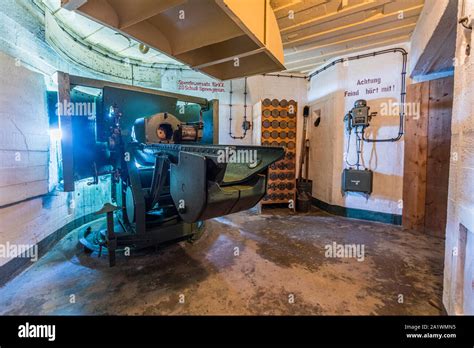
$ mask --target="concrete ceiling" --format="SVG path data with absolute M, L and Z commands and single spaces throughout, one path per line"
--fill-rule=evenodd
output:
M 288 71 L 306 73 L 338 56 L 342 56 L 350 53 L 409 41 L 410 36 L 414 29 L 418 18 L 423 6 L 424 0 L 269 0 L 276 15 L 281 32 L 285 55 L 285 65 Z
M 99 48 L 103 51 L 113 54 L 120 58 L 132 61 L 137 61 L 146 64 L 158 64 L 183 66 L 182 64 L 154 49 L 150 49 L 146 54 L 142 53 L 138 48 L 139 44 L 136 40 L 131 39 L 111 29 L 74 12 L 63 9 L 59 0 L 34 0 L 43 4 L 46 8 L 69 34 L 81 42 L 86 45 L 92 45 Z
M 280 29 L 285 53 L 285 66 L 289 72 L 307 73 L 336 57 L 346 55 L 351 53 L 408 41 L 423 7 L 424 0 L 269 0 L 276 15 Z M 144 54 L 139 51 L 137 41 L 127 38 L 111 29 L 60 7 L 60 0 L 33 0 L 43 3 L 47 8 L 66 29 L 87 45 L 97 46 L 120 57 L 152 64 L 183 65 L 175 60 L 153 49 Z

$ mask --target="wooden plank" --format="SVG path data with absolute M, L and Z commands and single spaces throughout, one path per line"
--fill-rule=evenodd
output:
M 370 32 L 370 30 L 366 30 L 366 34 L 359 31 L 356 37 L 353 32 L 347 35 L 330 38 L 316 43 L 312 43 L 300 46 L 297 51 L 289 49 L 285 49 L 286 58 L 288 62 L 306 59 L 318 55 L 322 52 L 322 54 L 326 54 L 343 45 L 347 45 L 347 47 L 353 47 L 355 43 L 369 43 L 375 40 L 391 39 L 392 38 L 402 36 L 409 35 L 416 24 L 410 24 L 406 26 L 388 28 L 388 29 L 377 32 Z
M 403 226 L 406 228 L 420 231 L 424 230 L 425 205 L 426 195 L 426 167 L 428 139 L 427 137 L 428 125 L 429 102 L 428 98 L 429 94 L 429 82 L 407 85 L 407 103 L 420 103 L 420 117 L 418 118 L 407 115 L 405 126 L 404 172 L 403 183 Z
M 339 27 L 329 29 L 325 31 L 317 32 L 312 32 L 306 36 L 297 37 L 283 42 L 284 49 L 288 49 L 290 47 L 297 46 L 301 49 L 305 49 L 310 45 L 331 44 L 336 40 L 340 41 L 342 40 L 355 39 L 361 36 L 367 36 L 376 35 L 379 33 L 390 32 L 401 29 L 408 28 L 415 28 L 421 8 L 408 12 L 404 19 L 398 19 L 397 15 L 388 15 L 384 18 L 374 17 L 376 18 Z
M 147 22 L 151 24 L 164 34 L 172 48 L 171 54 L 175 57 L 180 54 L 196 49 L 243 35 L 244 33 L 234 21 L 219 7 L 222 4 L 207 0 L 202 1 L 187 1 L 184 6 L 172 8 L 162 14 L 148 19 Z M 181 10 L 186 14 L 185 20 L 179 20 Z M 145 44 L 151 39 L 142 35 L 141 39 Z M 262 21 L 265 18 L 260 17 Z M 189 62 L 182 61 L 186 64 Z M 128 32 L 128 28 L 125 32 Z
M 451 124 L 453 97 L 453 77 L 446 78 L 430 81 L 429 119 L 428 128 L 427 169 L 427 182 L 425 216 L 425 232 L 439 237 L 444 237 L 446 227 L 447 211 L 447 205 L 451 143 Z
M 271 18 L 266 16 L 267 11 L 272 11 L 269 4 L 266 0 L 217 0 L 217 2 L 221 7 L 234 21 L 241 29 L 244 32 L 254 40 L 256 40 L 265 46 L 267 40 L 266 35 L 276 35 L 277 32 L 280 38 L 280 32 L 278 26 L 274 31 L 270 32 L 266 31 L 265 25 Z M 275 23 L 277 26 L 276 19 L 275 19 Z M 265 20 L 261 21 L 263 17 Z
M 268 59 L 262 59 L 261 55 L 251 58 L 252 64 L 241 64 L 238 70 L 232 65 L 233 74 L 229 74 L 228 64 L 216 63 L 211 68 L 201 69 L 203 73 L 222 79 L 228 79 L 284 70 L 281 37 L 274 13 L 270 10 L 266 0 L 216 0 L 184 1 L 181 6 L 174 6 L 181 2 L 175 0 L 157 1 L 146 0 L 135 2 L 120 0 L 105 1 L 97 0 L 89 0 L 81 6 L 77 7 L 64 1 L 62 6 L 69 6 L 87 17 L 112 29 L 117 30 L 126 36 L 145 44 L 181 61 L 188 65 L 192 65 L 183 54 L 245 35 L 260 48 L 264 49 Z M 241 50 L 234 56 L 239 56 L 248 52 L 245 48 L 239 46 Z M 222 56 L 230 57 L 235 54 L 222 53 Z M 210 62 L 201 62 L 199 66 Z M 120 29 L 120 24 L 127 26 Z M 233 53 L 236 48 L 231 45 Z M 213 57 L 212 62 L 217 61 Z
M 119 18 L 119 28 L 123 29 L 153 17 L 169 9 L 169 8 L 181 5 L 187 1 L 183 0 L 167 0 L 163 1 L 149 0 L 141 0 L 140 2 L 125 0 L 108 0 L 116 12 Z
M 277 7 L 274 7 L 275 17 L 279 20 L 288 18 L 288 14 L 291 9 L 295 15 L 298 15 L 298 19 L 300 17 L 305 18 L 304 15 L 305 13 L 309 13 L 315 16 L 315 14 L 324 14 L 328 11 L 324 5 L 329 1 L 323 0 L 308 0 L 304 1 L 296 0 L 297 1 L 292 1 L 286 4 L 277 5 Z M 337 8 L 337 5 L 333 5 L 332 8 Z
M 373 38 L 368 42 L 365 40 L 361 40 L 357 42 L 353 42 L 354 47 L 348 48 L 345 43 L 332 46 L 327 46 L 318 50 L 318 55 L 312 50 L 313 54 L 308 54 L 306 58 L 297 58 L 290 60 L 290 56 L 287 56 L 286 64 L 285 64 L 287 72 L 295 72 L 308 73 L 330 61 L 330 60 L 342 55 L 350 55 L 355 52 L 356 53 L 362 50 L 377 49 L 381 47 L 391 45 L 408 42 L 410 38 L 409 34 L 402 35 L 395 35 L 379 38 Z
M 115 10 L 107 1 L 93 0 L 89 0 L 81 4 L 75 4 L 68 7 L 68 3 L 61 5 L 67 9 L 72 9 L 76 10 L 79 9 L 82 13 L 89 14 L 93 13 L 94 17 L 93 20 L 99 21 L 109 26 L 117 28 L 119 24 L 119 19 L 117 14 Z M 69 1 L 72 3 L 79 3 L 83 1 L 78 0 L 76 1 Z
M 453 78 L 449 77 L 408 86 L 407 91 L 407 103 L 414 103 L 421 102 L 419 120 L 407 116 L 405 139 L 404 183 L 403 196 L 404 207 L 403 212 L 403 223 L 404 227 L 439 237 L 444 237 L 446 227 L 451 138 L 451 123 L 453 96 Z
M 334 20 L 359 13 L 364 13 L 364 11 L 379 7 L 390 2 L 390 0 L 376 0 L 373 2 L 364 3 L 345 8 L 335 12 L 327 12 L 319 8 L 310 8 L 301 12 L 296 12 L 293 7 L 286 10 L 281 17 L 278 18 L 278 22 L 281 29 L 282 34 L 286 34 L 306 28 L 324 23 L 331 22 Z M 295 11 L 295 20 L 289 19 L 289 10 Z
M 392 13 L 400 11 L 404 11 L 403 12 L 412 7 L 421 6 L 423 6 L 424 2 L 424 0 L 404 0 L 402 1 L 391 1 L 384 5 L 383 8 L 383 13 L 386 14 Z

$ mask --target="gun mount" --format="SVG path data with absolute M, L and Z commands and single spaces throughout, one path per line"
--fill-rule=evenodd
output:
M 88 157 L 76 156 L 74 170 L 64 169 L 65 173 L 73 172 L 89 158 L 94 158 L 93 164 L 87 163 L 93 170 L 91 185 L 96 184 L 103 173 L 111 176 L 111 198 L 97 214 L 107 214 L 107 228 L 102 230 L 82 229 L 79 238 L 86 250 L 108 253 L 111 266 L 115 264 L 115 251 L 126 247 L 139 249 L 194 238 L 202 229 L 203 221 L 248 209 L 256 205 L 266 193 L 268 166 L 284 157 L 284 149 L 279 147 L 217 145 L 218 104 L 216 100 L 210 101 L 204 99 L 151 90 L 127 88 L 103 82 L 103 86 L 93 79 L 93 87 L 100 87 L 102 113 L 98 114 L 93 124 L 82 129 L 93 129 L 92 134 L 98 138 L 92 152 L 88 147 Z M 78 82 L 90 84 L 90 80 L 79 78 Z M 84 134 L 80 139 L 89 139 Z

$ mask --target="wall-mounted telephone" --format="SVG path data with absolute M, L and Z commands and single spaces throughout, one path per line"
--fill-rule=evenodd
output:
M 344 122 L 346 122 L 346 127 L 349 132 L 351 132 L 353 128 L 361 127 L 364 128 L 369 127 L 371 119 L 378 114 L 375 112 L 370 113 L 370 108 L 367 104 L 367 100 L 357 100 L 354 105 L 354 106 L 344 117 Z
M 357 100 L 354 105 L 354 106 L 344 117 L 344 121 L 346 124 L 346 128 L 349 134 L 345 161 L 349 167 L 355 166 L 355 168 L 344 169 L 342 175 L 342 183 L 341 187 L 343 194 L 347 192 L 361 192 L 370 195 L 372 191 L 373 173 L 371 170 L 365 169 L 361 169 L 362 142 L 364 130 L 370 125 L 370 120 L 378 114 L 374 112 L 371 114 L 366 100 Z M 347 157 L 349 152 L 350 138 L 353 128 L 355 130 L 356 138 L 356 145 L 357 161 L 353 164 L 349 163 Z

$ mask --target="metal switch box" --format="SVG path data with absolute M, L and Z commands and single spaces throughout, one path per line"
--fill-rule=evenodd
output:
M 342 192 L 360 192 L 368 194 L 371 194 L 372 190 L 373 176 L 373 172 L 370 170 L 345 169 L 344 169 L 342 175 Z

